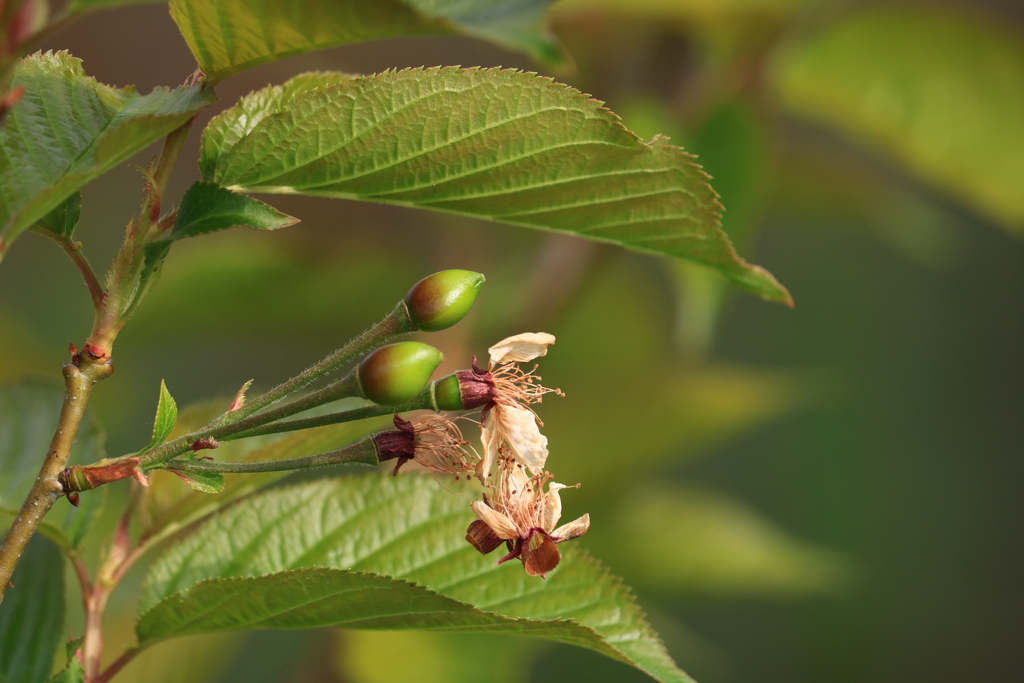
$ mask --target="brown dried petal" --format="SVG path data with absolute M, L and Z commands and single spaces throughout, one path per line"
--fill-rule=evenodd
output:
M 504 542 L 498 537 L 487 523 L 477 518 L 470 524 L 467 530 L 466 540 L 482 554 L 487 554 L 491 552 Z
M 530 539 L 523 544 L 521 556 L 526 571 L 529 575 L 543 577 L 557 566 L 560 561 L 560 553 L 554 541 L 545 534 L 536 532 Z

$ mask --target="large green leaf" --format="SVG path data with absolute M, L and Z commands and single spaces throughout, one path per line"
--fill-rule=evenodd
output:
M 171 0 L 171 14 L 202 69 L 213 83 L 248 68 L 311 51 L 374 39 L 402 36 L 440 34 L 467 34 L 490 40 L 507 47 L 526 51 L 547 62 L 559 62 L 559 53 L 545 29 L 544 14 L 551 0 L 341 0 L 293 0 L 286 2 L 271 0 Z
M 200 169 L 204 178 L 212 179 L 221 154 L 230 150 L 265 118 L 281 111 L 297 96 L 325 87 L 344 84 L 357 76 L 338 72 L 309 72 L 296 76 L 281 86 L 269 86 L 244 96 L 233 106 L 213 118 L 203 132 L 201 144 Z
M 1019 233 L 1024 232 L 1024 177 L 1019 164 L 1024 155 L 1024 126 L 1019 125 L 1024 107 L 1024 46 L 1018 37 L 959 11 L 899 4 L 876 4 L 848 15 L 817 34 L 782 51 L 774 67 L 774 81 L 786 104 L 795 112 L 834 127 L 898 158 L 912 171 L 957 196 Z
M 684 151 L 657 137 L 647 145 L 621 125 L 616 116 L 578 91 L 530 73 L 495 69 L 460 69 L 455 67 L 396 71 L 348 80 L 336 87 L 316 87 L 283 103 L 236 142 L 203 141 L 205 178 L 240 191 L 299 194 L 357 199 L 457 213 L 535 228 L 554 230 L 644 251 L 688 259 L 712 267 L 741 286 L 769 299 L 790 303 L 789 295 L 769 273 L 740 259 L 719 225 L 721 207 L 703 172 Z
M 482 556 L 464 541 L 466 527 L 474 518 L 464 497 L 442 488 L 431 477 L 412 475 L 395 478 L 387 474 L 327 480 L 274 490 L 248 498 L 222 512 L 155 562 L 148 577 L 140 607 L 139 639 L 143 642 L 184 632 L 252 627 L 299 628 L 332 624 L 372 628 L 420 628 L 532 634 L 585 646 L 634 665 L 662 681 L 690 681 L 672 662 L 625 587 L 579 549 L 565 548 L 563 561 L 545 580 L 527 576 L 518 563 L 496 565 L 497 556 Z
M 65 612 L 64 567 L 60 551 L 45 538 L 34 538 L 29 544 L 13 575 L 0 610 L 0 683 L 40 683 L 49 679 L 58 647 L 62 644 Z
M 38 475 L 58 422 L 64 391 L 59 385 L 38 381 L 26 381 L 0 386 L 0 513 L 9 520 L 17 511 Z M 78 546 L 105 502 L 105 490 L 83 494 L 81 507 L 76 508 L 64 500 L 60 500 L 42 522 L 40 530 L 61 546 Z M 69 464 L 87 464 L 103 458 L 103 433 L 97 422 L 87 413 L 71 451 Z
M 84 74 L 80 61 L 64 52 L 35 54 L 23 59 L 14 72 L 12 87 L 23 86 L 26 90 L 22 100 L 11 110 L 0 129 L 0 258 L 14 237 L 44 217 L 81 186 L 178 127 L 215 99 L 211 90 L 202 86 L 157 89 L 142 97 L 133 88 L 117 89 L 102 84 Z

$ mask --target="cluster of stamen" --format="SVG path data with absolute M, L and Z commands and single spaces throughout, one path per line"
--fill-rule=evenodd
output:
M 542 402 L 544 394 L 553 393 L 563 398 L 565 394 L 559 389 L 547 388 L 540 384 L 542 378 L 535 373 L 538 366 L 534 365 L 531 370 L 525 371 L 516 363 L 506 363 L 490 369 L 491 377 L 495 388 L 495 392 L 498 396 L 497 401 L 519 406 L 524 408 L 532 404 Z
M 438 414 L 425 417 L 415 424 L 415 448 L 413 457 L 416 462 L 427 468 L 438 472 L 455 474 L 456 478 L 464 474 L 472 473 L 480 459 L 479 454 L 470 446 L 470 442 L 464 438 L 457 424 L 452 420 Z
M 525 468 L 504 452 L 504 448 L 498 461 L 499 475 L 496 482 L 488 486 L 492 508 L 505 514 L 520 531 L 542 526 L 544 503 L 543 486 L 554 477 L 546 471 L 532 477 L 526 475 Z

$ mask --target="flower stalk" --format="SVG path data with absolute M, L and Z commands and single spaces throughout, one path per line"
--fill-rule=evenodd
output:
M 252 473 L 286 471 L 317 468 L 343 464 L 360 464 L 376 466 L 379 462 L 376 448 L 372 436 L 338 450 L 308 456 L 267 462 L 219 462 L 208 460 L 171 460 L 163 464 L 163 468 L 172 471 L 203 473 L 209 472 L 246 474 Z

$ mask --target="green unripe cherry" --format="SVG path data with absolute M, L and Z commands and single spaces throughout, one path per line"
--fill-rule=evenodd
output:
M 396 343 L 381 347 L 367 356 L 357 368 L 356 375 L 359 384 L 361 395 L 379 405 L 399 405 L 416 397 L 426 387 L 431 375 L 443 359 L 442 353 L 434 347 L 423 343 L 410 341 Z
M 419 330 L 428 331 L 438 331 L 449 327 L 460 321 L 472 306 L 485 278 L 482 274 L 471 271 L 454 269 L 439 272 L 422 279 L 412 287 L 405 298 L 405 302 L 412 320 Z
M 437 407 L 441 410 L 454 411 L 458 411 L 465 410 L 461 395 L 460 383 L 456 374 L 451 374 L 437 381 L 435 385 L 435 398 Z

